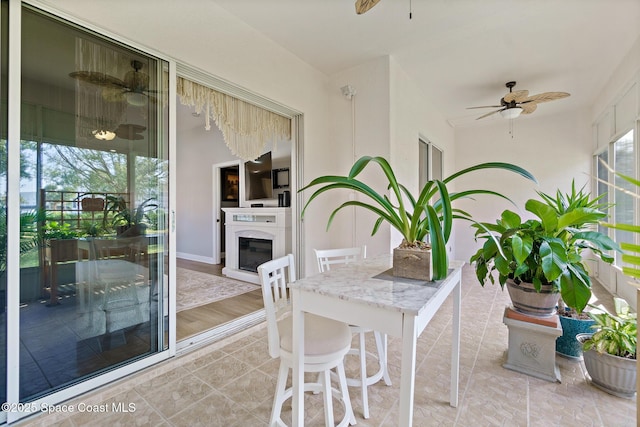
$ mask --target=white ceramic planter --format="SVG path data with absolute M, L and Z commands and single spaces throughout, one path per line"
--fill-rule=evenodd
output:
M 590 376 L 593 385 L 610 394 L 620 397 L 631 398 L 635 395 L 636 391 L 637 368 L 635 359 L 630 359 L 607 354 L 601 354 L 593 350 L 583 352 L 583 357 L 586 369 Z M 577 338 L 579 342 L 583 342 L 592 334 L 579 334 Z

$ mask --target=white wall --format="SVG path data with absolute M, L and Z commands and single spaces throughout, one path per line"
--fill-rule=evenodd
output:
M 523 116 L 513 121 L 514 139 L 509 134 L 509 124 L 507 120 L 497 120 L 482 126 L 456 128 L 456 170 L 489 161 L 509 162 L 525 168 L 537 178 L 539 185 L 509 172 L 484 170 L 458 178 L 456 187 L 459 191 L 467 189 L 485 189 L 497 191 L 511 198 L 518 208 L 506 201 L 488 196 L 479 196 L 474 200 L 460 200 L 456 206 L 470 213 L 478 221 L 494 222 L 505 208 L 519 213 L 524 218 L 530 218 L 523 209 L 527 199 L 537 197 L 536 190 L 554 194 L 558 188 L 563 192 L 570 190 L 572 178 L 579 188 L 586 183 L 588 191 L 592 149 L 590 113 L 586 110 L 555 116 Z M 470 257 L 481 246 L 474 241 L 473 232 L 467 221 L 456 223 L 455 258 L 468 262 Z
M 217 127 L 213 124 L 210 131 L 204 130 L 204 118 L 202 126 L 192 127 L 178 121 L 177 126 L 177 145 L 176 160 L 177 180 L 176 196 L 178 213 L 176 223 L 176 231 L 178 238 L 176 242 L 178 256 L 193 260 L 212 263 L 213 259 L 214 236 L 219 231 L 213 227 L 213 183 L 212 164 L 238 160 L 231 153 L 225 144 L 221 133 Z
M 640 71 L 640 38 L 638 38 L 632 48 L 621 62 L 617 66 L 592 106 L 592 122 L 596 122 L 604 112 L 608 110 L 615 101 L 621 94 L 624 88 L 637 78 L 637 75 Z
M 330 104 L 332 137 L 337 144 L 334 148 L 334 160 L 325 173 L 336 173 L 346 175 L 354 161 L 364 155 L 381 156 L 388 159 L 399 181 L 415 192 L 418 188 L 418 141 L 420 136 L 426 137 L 445 150 L 445 172 L 453 170 L 455 151 L 453 130 L 433 105 L 429 103 L 427 95 L 422 93 L 392 57 L 382 57 L 330 76 Z M 364 209 L 356 208 L 355 214 L 348 208 L 337 217 L 332 225 L 326 245 L 335 247 L 367 244 L 369 256 L 387 253 L 401 242 L 401 235 L 384 223 L 374 237 L 370 235 L 377 216 Z M 379 167 L 372 163 L 361 175 L 361 179 L 380 193 L 387 193 L 387 181 Z M 325 194 L 327 214 L 342 202 L 348 199 L 348 194 Z M 341 94 L 340 88 L 346 85 L 352 85 L 357 93 L 351 102 Z M 352 144 L 352 108 L 355 108 L 355 157 Z M 365 201 L 361 195 L 357 199 Z M 355 239 L 351 234 L 355 229 Z
M 444 170 L 445 176 L 454 172 L 456 153 L 453 128 L 448 124 L 435 105 L 430 103 L 428 94 L 422 93 L 399 65 L 392 58 L 391 63 L 391 162 L 394 167 L 400 181 L 415 194 L 419 192 L 419 137 L 426 138 L 443 150 Z M 397 247 L 401 241 L 401 237 L 398 232 L 394 232 L 388 250 Z M 453 241 L 453 235 L 448 245 L 450 252 Z
M 330 76 L 329 94 L 331 117 L 330 121 L 331 137 L 333 143 L 332 154 L 333 160 L 322 174 L 332 174 L 347 175 L 355 160 L 365 155 L 389 158 L 389 57 L 382 57 Z M 339 213 L 332 224 L 323 247 L 338 247 L 367 245 L 368 256 L 388 252 L 389 228 L 384 226 L 372 237 L 371 232 L 376 219 L 374 215 L 365 209 L 349 207 Z M 314 202 L 313 209 L 320 209 L 320 205 L 324 205 L 324 212 L 317 227 L 323 230 L 331 211 L 351 197 L 366 202 L 366 198 L 359 194 L 328 192 Z M 357 177 L 382 194 L 386 192 L 384 176 L 376 164 L 371 164 Z M 356 95 L 350 100 L 343 96 L 340 88 L 350 84 L 356 91 Z M 353 144 L 355 140 L 355 155 Z

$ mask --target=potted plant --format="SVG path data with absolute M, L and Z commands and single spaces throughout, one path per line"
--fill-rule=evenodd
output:
M 633 397 L 636 391 L 637 365 L 637 313 L 631 313 L 628 303 L 620 298 L 614 298 L 616 316 L 605 311 L 601 313 L 592 312 L 588 313 L 595 323 L 592 328 L 596 331 L 592 334 L 581 334 L 576 338 L 583 344 L 585 367 L 591 379 L 593 385 L 611 394 L 622 397 Z
M 100 224 L 96 222 L 92 221 L 83 221 L 81 228 L 83 235 L 90 238 L 94 238 L 100 236 L 104 234 L 104 230 Z
M 578 334 L 589 332 L 594 322 L 585 311 L 579 312 L 572 308 L 565 305 L 561 297 L 558 302 L 558 314 L 562 329 L 562 335 L 556 339 L 556 352 L 563 356 L 570 358 L 578 359 L 582 357 L 582 346 L 575 338 Z M 612 205 L 601 201 L 604 195 L 592 199 L 590 193 L 585 191 L 583 187 L 577 191 L 575 185 L 575 181 L 572 180 L 571 191 L 565 194 L 558 190 L 555 197 L 543 193 L 539 193 L 543 200 L 550 206 L 555 209 L 559 216 L 574 211 L 578 208 L 605 212 Z M 590 218 L 584 224 L 575 224 L 573 228 L 587 231 L 594 229 L 596 224 Z
M 112 224 L 115 229 L 118 236 L 136 236 L 144 234 L 147 226 L 145 222 L 148 218 L 148 213 L 159 206 L 153 202 L 154 198 L 148 198 L 141 203 L 135 208 L 130 208 L 128 203 L 123 196 L 112 196 L 108 195 L 105 205 L 103 220 L 104 221 L 103 228 L 106 228 L 106 220 L 110 215 Z
M 567 199 L 562 197 L 555 199 L 543 193 L 538 193 L 543 200 L 529 199 L 525 204 L 525 209 L 536 217 L 523 222 L 520 216 L 513 211 L 505 210 L 495 224 L 487 223 L 474 223 L 477 238 L 486 239 L 483 245 L 470 260 L 475 263 L 476 276 L 482 286 L 488 281 L 494 282 L 493 272 L 497 272 L 499 284 L 504 288 L 506 284 L 515 309 L 524 313 L 547 317 L 555 312 L 559 294 L 565 304 L 580 313 L 587 305 L 591 296 L 591 282 L 582 253 L 587 249 L 609 264 L 613 259 L 606 251 L 619 250 L 618 245 L 605 235 L 590 228 L 607 215 L 598 209 L 597 199 L 589 201 L 582 190 L 577 195 L 574 188 L 568 198 L 580 201 L 572 204 L 561 203 Z M 555 205 L 559 199 L 560 206 Z
M 453 218 L 472 219 L 468 213 L 452 208 L 451 203 L 458 199 L 478 194 L 490 194 L 510 200 L 497 192 L 486 190 L 468 190 L 450 194 L 446 186 L 454 179 L 469 172 L 487 169 L 501 169 L 516 173 L 535 182 L 535 178 L 527 171 L 513 164 L 496 162 L 478 164 L 455 173 L 443 180 L 430 180 L 425 184 L 416 197 L 403 185 L 397 181 L 395 174 L 387 160 L 381 157 L 363 156 L 355 162 L 347 176 L 323 176 L 316 178 L 298 191 L 303 191 L 315 186 L 320 186 L 309 198 L 302 210 L 302 217 L 312 200 L 327 191 L 337 189 L 353 190 L 365 196 L 367 201 L 351 200 L 344 202 L 333 211 L 328 220 L 328 229 L 335 215 L 342 209 L 349 206 L 357 206 L 369 210 L 378 216 L 372 231 L 372 235 L 376 233 L 381 225 L 385 221 L 401 233 L 403 240 L 399 247 L 394 250 L 394 275 L 424 280 L 439 279 L 446 277 L 448 266 L 446 247 L 452 228 Z M 377 164 L 385 175 L 393 200 L 385 194 L 381 194 L 356 177 L 371 163 Z M 417 267 L 406 267 L 406 261 L 416 259 L 422 263 Z M 405 255 L 405 251 L 410 251 L 410 256 Z
M 68 223 L 52 220 L 48 220 L 44 226 L 43 230 L 44 238 L 50 248 L 52 260 L 60 262 L 64 262 L 73 260 L 77 260 L 77 242 L 78 232 Z

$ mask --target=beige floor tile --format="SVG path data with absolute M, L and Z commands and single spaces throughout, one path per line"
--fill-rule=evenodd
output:
M 416 427 L 518 426 L 541 427 L 570 425 L 616 427 L 636 426 L 636 399 L 622 399 L 600 391 L 587 382 L 583 362 L 556 357 L 562 378 L 562 383 L 545 381 L 503 368 L 508 342 L 508 330 L 502 320 L 505 306 L 509 305 L 509 295 L 496 286 L 479 287 L 471 269 L 467 267 L 463 277 L 459 401 L 458 409 L 449 406 L 451 322 L 452 299 L 448 298 L 440 312 L 432 320 L 417 343 L 414 423 Z M 135 418 L 123 413 L 88 416 L 84 414 L 65 419 L 56 416 L 35 418 L 21 424 L 32 426 L 58 425 L 66 427 L 85 425 L 112 426 L 125 425 L 212 426 L 260 426 L 268 424 L 280 360 L 268 356 L 266 328 L 261 327 L 238 337 L 233 337 L 171 360 L 143 373 L 75 400 L 95 403 L 124 401 L 136 403 Z M 397 427 L 402 340 L 397 337 L 388 337 L 388 367 L 393 385 L 388 387 L 381 382 L 369 387 L 370 419 L 363 419 L 359 388 L 349 388 L 358 427 Z M 305 393 L 305 426 L 324 426 L 323 400 L 321 395 Z M 358 374 L 358 357 L 349 357 L 346 363 L 348 373 Z M 291 421 L 291 399 L 283 405 L 282 418 L 288 425 Z M 366 348 L 375 349 L 373 334 L 367 334 Z M 342 415 L 341 404 L 334 399 L 336 419 Z M 374 360 L 369 358 L 368 373 L 376 371 Z M 314 379 L 315 375 L 307 374 L 307 380 Z

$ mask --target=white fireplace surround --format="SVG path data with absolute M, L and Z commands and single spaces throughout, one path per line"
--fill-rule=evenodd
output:
M 271 240 L 273 257 L 278 259 L 291 251 L 291 208 L 277 208 L 263 207 L 261 208 L 223 208 L 225 215 L 225 266 L 222 270 L 223 275 L 248 282 L 259 284 L 259 279 L 257 273 L 239 269 L 238 259 L 239 237 Z

